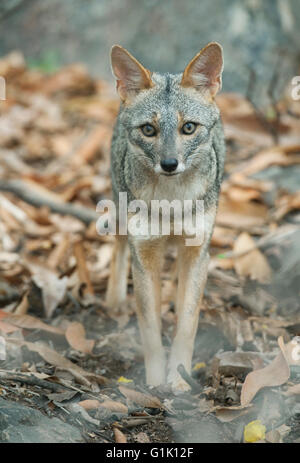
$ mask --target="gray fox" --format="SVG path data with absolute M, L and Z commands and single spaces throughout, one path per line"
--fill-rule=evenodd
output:
M 185 390 L 190 388 L 176 369 L 181 363 L 190 374 L 200 307 L 208 270 L 209 246 L 213 230 L 224 166 L 225 152 L 224 134 L 219 110 L 215 102 L 215 96 L 221 87 L 223 64 L 222 47 L 213 41 L 203 48 L 190 62 L 181 74 L 161 74 L 147 70 L 126 50 L 118 45 L 113 46 L 111 53 L 111 64 L 121 102 L 119 114 L 114 130 L 111 148 L 111 172 L 113 196 L 117 206 L 119 192 L 126 192 L 129 200 L 143 200 L 148 204 L 153 200 L 202 200 L 204 205 L 204 238 L 201 245 L 186 247 L 184 233 L 180 236 L 170 232 L 170 236 L 148 234 L 140 236 L 117 234 L 106 296 L 107 305 L 116 310 L 125 303 L 127 288 L 128 259 L 130 250 L 137 315 L 144 352 L 147 384 L 156 386 L 168 382 L 176 389 Z M 168 361 L 162 344 L 160 311 L 161 285 L 160 275 L 163 254 L 168 243 L 175 244 L 178 250 L 177 270 L 178 284 L 175 307 L 177 320 L 176 331 Z

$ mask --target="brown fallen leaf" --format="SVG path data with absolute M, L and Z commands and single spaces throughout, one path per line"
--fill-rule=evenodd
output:
M 89 400 L 80 401 L 78 404 L 86 410 L 89 410 L 96 409 L 100 406 L 100 402 L 97 400 L 87 399 Z
M 0 320 L 0 333 L 4 334 L 8 334 L 19 330 L 19 328 L 11 324 L 4 322 Z
M 229 198 L 234 201 L 242 201 L 247 202 L 253 200 L 260 200 L 261 198 L 261 193 L 257 190 L 253 188 L 249 188 L 232 185 L 230 185 L 230 186 L 226 192 Z
M 248 177 L 244 174 L 239 172 L 235 172 L 230 175 L 228 181 L 230 185 L 239 186 L 240 188 L 244 188 L 248 189 L 249 188 L 254 189 L 262 193 L 270 191 L 272 189 L 273 183 L 270 181 L 258 179 L 253 179 L 255 178 Z M 224 183 L 223 181 L 222 188 L 223 188 Z
M 127 443 L 127 439 L 124 433 L 121 431 L 116 427 L 114 427 L 114 435 L 116 443 Z
M 252 411 L 249 407 L 252 407 L 252 404 L 248 405 L 232 406 L 227 407 L 219 406 L 214 407 L 211 411 L 215 411 L 216 417 L 222 422 L 230 422 L 237 418 L 238 418 Z
M 143 407 L 152 408 L 157 408 L 161 409 L 164 408 L 163 405 L 160 400 L 156 397 L 149 394 L 142 393 L 129 388 L 123 386 L 119 386 L 119 389 L 122 394 L 128 399 Z
M 97 400 L 88 399 L 83 401 L 79 402 L 79 405 L 83 407 L 86 410 L 98 409 L 99 407 L 108 409 L 109 410 L 114 412 L 127 414 L 128 412 L 128 407 L 120 402 L 111 400 L 105 400 L 104 402 L 100 402 Z
M 245 406 L 250 403 L 258 391 L 265 387 L 270 387 L 279 386 L 285 383 L 289 379 L 290 373 L 289 365 L 300 365 L 299 349 L 299 345 L 296 338 L 285 345 L 281 335 L 278 340 L 280 351 L 273 361 L 268 365 L 262 369 L 260 369 L 253 371 L 248 374 L 242 387 L 241 396 L 241 405 Z
M 15 327 L 27 329 L 38 329 L 49 332 L 64 335 L 64 330 L 58 327 L 51 326 L 32 316 L 26 314 L 22 315 L 14 314 L 6 312 L 0 309 L 0 319 L 5 319 L 5 322 L 15 326 Z
M 272 165 L 280 165 L 285 166 L 289 165 L 298 164 L 300 161 L 299 157 L 296 155 L 286 154 L 282 147 L 277 146 L 275 147 L 269 148 L 260 152 L 248 161 L 242 169 L 239 169 L 239 173 L 246 175 L 251 175 L 264 169 Z
M 228 246 L 232 247 L 235 239 L 236 235 L 235 231 L 222 227 L 215 226 L 214 230 L 211 243 L 212 243 L 212 246 L 222 247 L 226 247 Z
M 91 354 L 96 340 L 87 340 L 85 337 L 85 330 L 82 324 L 78 322 L 73 322 L 68 325 L 65 335 L 68 342 L 74 349 L 84 353 Z
M 109 400 L 105 400 L 105 401 L 100 403 L 99 406 L 103 408 L 105 408 L 111 411 L 119 413 L 123 413 L 127 414 L 128 412 L 128 407 L 120 402 L 116 401 Z
M 254 227 L 260 227 L 264 225 L 267 219 L 268 210 L 266 206 L 257 202 L 250 201 L 246 202 L 234 201 L 225 194 L 221 194 L 218 211 L 216 219 L 216 223 L 218 226 L 222 226 L 239 229 L 248 229 Z
M 67 250 L 70 245 L 70 238 L 68 233 L 63 234 L 63 235 L 61 240 L 50 254 L 48 260 L 48 267 L 54 270 L 56 269 L 63 258 L 64 257 Z
M 92 130 L 78 149 L 72 157 L 72 161 L 73 165 L 79 167 L 84 164 L 91 160 L 99 150 L 103 144 L 103 142 L 111 137 L 111 129 L 106 126 L 102 125 L 98 126 Z
M 238 257 L 234 259 L 234 266 L 237 273 L 241 276 L 248 276 L 252 279 L 258 280 L 261 283 L 266 283 L 270 282 L 271 274 L 271 269 L 266 258 L 264 256 L 259 249 L 252 249 L 255 247 L 255 243 L 251 236 L 247 232 L 242 232 L 234 243 L 233 251 L 237 254 L 247 252 L 247 254 Z
M 300 192 L 295 192 L 297 193 L 282 196 L 276 203 L 276 210 L 274 214 L 274 219 L 278 221 L 282 219 L 288 213 L 293 210 L 299 210 L 300 208 Z
M 100 384 L 105 384 L 109 381 L 105 377 L 92 373 L 86 371 L 71 361 L 61 355 L 49 347 L 44 344 L 38 342 L 34 343 L 21 340 L 13 338 L 9 338 L 7 342 L 21 346 L 26 346 L 30 350 L 38 353 L 44 360 L 52 365 L 57 367 L 63 370 L 69 371 L 80 383 L 89 386 L 91 386 L 89 379 L 93 379 Z
M 42 293 L 43 302 L 45 310 L 45 314 L 47 318 L 50 318 L 58 305 L 64 297 L 66 292 L 68 281 L 68 277 L 59 278 L 59 277 L 54 271 L 31 262 L 27 264 L 29 268 L 32 273 L 32 278 L 36 285 L 41 289 Z
M 26 291 L 23 296 L 20 302 L 17 306 L 14 313 L 16 314 L 14 315 L 24 315 L 27 313 L 29 306 L 28 295 L 28 291 Z

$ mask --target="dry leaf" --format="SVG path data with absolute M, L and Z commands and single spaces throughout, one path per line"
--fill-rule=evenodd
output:
M 127 439 L 124 433 L 123 433 L 116 427 L 112 428 L 114 429 L 115 442 L 118 443 L 127 443 Z
M 51 326 L 32 316 L 26 314 L 24 315 L 13 314 L 5 312 L 2 310 L 0 310 L 0 318 L 5 318 L 5 322 L 20 328 L 29 329 L 37 329 L 46 331 L 57 334 L 64 334 L 64 330 L 58 327 Z
M 280 220 L 287 214 L 291 211 L 294 210 L 299 210 L 300 208 L 300 192 L 295 192 L 297 193 L 282 196 L 276 203 L 276 210 L 274 216 L 275 220 L 279 221 Z
M 54 271 L 41 266 L 35 264 L 29 263 L 28 265 L 30 269 L 33 274 L 32 278 L 35 283 L 42 291 L 43 302 L 47 318 L 50 318 L 58 305 L 62 300 L 64 298 L 67 287 L 68 281 L 68 277 L 64 276 L 61 280 Z
M 253 371 L 248 374 L 242 387 L 241 396 L 241 405 L 244 406 L 250 403 L 258 391 L 265 387 L 270 387 L 279 386 L 285 383 L 289 379 L 290 373 L 289 365 L 300 365 L 299 346 L 297 337 L 285 346 L 282 336 L 278 338 L 278 342 L 280 351 L 274 360 L 264 368 Z
M 23 296 L 20 302 L 17 306 L 14 313 L 16 314 L 14 315 L 25 315 L 27 312 L 29 307 L 28 296 L 28 291 L 26 291 Z
M 8 323 L 4 322 L 0 320 L 0 332 L 3 334 L 8 334 L 19 330 L 19 328 Z
M 159 408 L 159 409 L 163 408 L 163 404 L 161 402 L 157 397 L 147 394 L 136 391 L 123 386 L 119 386 L 119 389 L 122 394 L 128 399 L 143 407 L 150 408 Z
M 73 322 L 68 325 L 65 335 L 68 342 L 74 349 L 84 353 L 91 354 L 94 346 L 95 342 L 94 340 L 87 340 L 85 337 L 85 330 L 82 324 L 78 322 Z
M 44 360 L 52 365 L 62 369 L 68 371 L 73 374 L 76 379 L 81 383 L 90 386 L 91 384 L 88 378 L 96 380 L 100 384 L 106 384 L 108 380 L 102 376 L 91 373 L 86 371 L 47 346 L 41 343 L 36 343 L 23 341 L 16 339 L 11 338 L 7 341 L 21 346 L 26 346 L 30 350 L 38 353 Z
M 215 411 L 216 417 L 222 422 L 230 422 L 237 418 L 238 418 L 246 414 L 252 409 L 248 408 L 252 406 L 253 405 L 248 405 L 244 406 L 231 406 L 227 407 L 219 406 L 215 407 L 211 410 L 209 411 Z
M 255 202 L 246 202 L 234 201 L 225 194 L 221 194 L 216 220 L 216 224 L 219 226 L 226 226 L 231 228 L 244 229 L 248 229 L 252 227 L 260 227 L 264 225 L 267 219 L 267 215 L 268 211 L 265 205 Z
M 233 250 L 236 254 L 248 252 L 246 254 L 241 256 L 234 259 L 234 266 L 237 273 L 241 276 L 248 276 L 252 279 L 256 279 L 261 283 L 266 283 L 270 282 L 271 274 L 271 269 L 266 259 L 259 249 L 253 249 L 255 246 L 255 242 L 248 233 L 244 232 L 239 235 L 239 236 L 235 242 Z
M 105 401 L 100 403 L 99 406 L 107 409 L 114 412 L 127 414 L 128 412 L 128 407 L 120 402 L 116 401 L 109 400 L 105 400 Z
M 267 168 L 272 165 L 281 165 L 285 166 L 294 164 L 298 164 L 300 161 L 299 157 L 291 155 L 287 155 L 282 147 L 272 147 L 272 148 L 264 150 L 260 152 L 256 155 L 241 169 L 240 168 L 238 172 L 248 176 Z
M 100 404 L 101 403 L 97 400 L 87 399 L 89 400 L 86 400 L 78 402 L 78 404 L 86 410 L 90 410 L 99 408 Z

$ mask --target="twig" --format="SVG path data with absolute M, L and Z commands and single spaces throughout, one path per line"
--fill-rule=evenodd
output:
M 96 212 L 88 208 L 64 202 L 57 202 L 39 192 L 38 193 L 26 185 L 26 183 L 20 180 L 0 180 L 0 190 L 13 193 L 21 199 L 30 204 L 37 207 L 46 206 L 53 212 L 65 215 L 71 215 L 77 218 L 86 224 L 90 224 L 92 222 L 97 220 L 99 216 Z
M 297 226 L 293 227 L 288 227 L 288 230 L 285 229 L 278 232 L 273 232 L 267 235 L 262 237 L 256 242 L 254 246 L 247 249 L 239 252 L 229 251 L 222 254 L 222 258 L 231 258 L 235 259 L 236 258 L 241 257 L 257 249 L 262 248 L 267 245 L 270 246 L 275 243 L 289 237 L 289 236 L 294 234 L 299 228 Z
M 47 389 L 49 389 L 54 392 L 60 392 L 65 389 L 66 389 L 66 386 L 41 379 L 38 378 L 33 375 L 27 376 L 28 375 L 23 375 L 20 373 L 13 373 L 4 371 L 0 371 L 0 381 L 3 380 L 15 381 L 34 386 L 38 386 Z

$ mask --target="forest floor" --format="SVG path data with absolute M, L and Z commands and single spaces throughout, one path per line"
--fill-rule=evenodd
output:
M 218 99 L 224 124 L 227 146 L 227 156 L 218 215 L 211 246 L 211 257 L 208 280 L 196 338 L 192 375 L 182 374 L 191 386 L 191 392 L 175 394 L 168 385 L 150 389 L 145 383 L 142 349 L 136 321 L 131 274 L 128 283 L 128 307 L 125 313 L 113 317 L 104 302 L 114 237 L 98 235 L 95 225 L 97 201 L 111 196 L 109 169 L 109 151 L 112 129 L 118 109 L 118 102 L 113 86 L 103 81 L 92 79 L 80 64 L 72 65 L 50 74 L 26 67 L 23 57 L 16 52 L 0 60 L 0 75 L 6 78 L 8 96 L 0 104 L 0 414 L 0 442 L 300 442 L 300 211 L 300 102 L 292 99 L 288 87 L 281 100 L 260 111 L 242 95 L 221 93 Z M 167 253 L 162 276 L 163 291 L 162 302 L 163 343 L 168 351 L 174 333 L 175 317 L 173 296 L 177 286 L 173 278 L 176 256 L 171 248 Z

